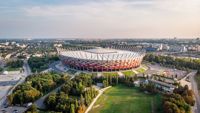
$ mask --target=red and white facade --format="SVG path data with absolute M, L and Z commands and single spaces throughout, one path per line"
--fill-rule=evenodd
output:
M 114 49 L 110 49 L 96 48 L 98 49 L 93 49 L 78 51 L 59 51 L 61 60 L 63 64 L 71 68 L 73 68 L 79 70 L 96 72 L 109 71 L 113 71 L 126 70 L 134 68 L 139 67 L 141 63 L 144 56 L 144 52 L 138 52 L 119 50 Z

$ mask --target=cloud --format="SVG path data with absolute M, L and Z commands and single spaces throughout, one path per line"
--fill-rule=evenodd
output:
M 108 37 L 112 38 L 119 37 L 166 37 L 183 36 L 187 37 L 192 36 L 197 36 L 199 32 L 200 26 L 200 14 L 199 16 L 200 8 L 200 0 L 76 0 L 72 1 L 68 0 L 62 0 L 66 2 L 52 3 L 46 3 L 44 2 L 40 3 L 30 2 L 29 5 L 23 5 L 17 6 L 13 9 L 8 6 L 0 6 L 0 7 L 7 7 L 9 8 L 3 8 L 4 11 L 0 10 L 0 15 L 4 15 L 2 20 L 0 17 L 0 29 L 1 33 L 5 34 L 4 30 L 7 34 L 20 35 L 26 34 L 36 36 L 55 36 L 78 37 L 85 37 L 83 38 L 92 37 L 98 38 L 101 37 Z
M 164 0 L 100 0 L 88 1 L 86 0 L 87 2 L 79 4 L 70 4 L 48 5 L 42 5 L 23 8 L 24 9 L 24 13 L 28 16 L 41 17 L 49 17 L 58 18 L 63 17 L 84 19 L 87 18 L 99 19 L 102 18 L 107 19 L 111 18 L 118 19 L 118 18 L 127 20 L 130 18 L 146 18 L 147 16 L 151 16 L 151 18 L 161 18 L 161 19 L 165 17 L 176 18 L 176 17 L 181 18 L 185 16 L 194 16 L 198 18 L 199 18 L 199 15 L 197 15 L 200 11 L 200 1 L 196 0 Z
M 69 4 L 62 5 L 58 5 L 54 6 L 54 5 L 41 6 L 37 6 L 29 7 L 24 9 L 27 14 L 31 16 L 60 16 L 77 15 L 89 15 L 87 14 L 94 15 L 103 13 L 122 12 L 122 10 L 125 14 L 127 10 L 128 12 L 133 11 L 129 6 L 136 6 L 145 5 L 149 5 L 153 2 L 144 0 L 141 1 L 137 0 L 130 1 L 126 0 L 125 1 L 117 0 L 107 0 L 109 1 L 99 0 L 102 2 L 90 2 L 82 4 L 78 4 L 68 5 Z

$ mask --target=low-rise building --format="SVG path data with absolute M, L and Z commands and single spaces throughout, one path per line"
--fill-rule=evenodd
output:
M 173 91 L 176 87 L 175 85 L 174 87 L 174 85 L 163 82 L 151 79 L 147 80 L 150 82 L 148 83 L 154 83 L 157 88 L 161 89 L 166 92 L 172 93 Z

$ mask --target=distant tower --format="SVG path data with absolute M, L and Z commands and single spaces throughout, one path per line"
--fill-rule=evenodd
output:
M 174 37 L 174 40 L 177 40 L 177 37 Z

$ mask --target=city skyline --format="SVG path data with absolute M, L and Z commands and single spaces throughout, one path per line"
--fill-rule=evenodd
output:
M 89 38 L 94 39 L 127 38 L 171 38 L 175 37 L 182 38 L 196 38 L 200 36 L 200 14 L 199 16 L 200 8 L 200 1 L 196 0 L 135 0 L 66 0 L 42 0 L 44 1 L 34 0 L 12 0 L 7 1 L 5 0 L 0 2 L 0 38 L 78 38 L 85 39 Z

